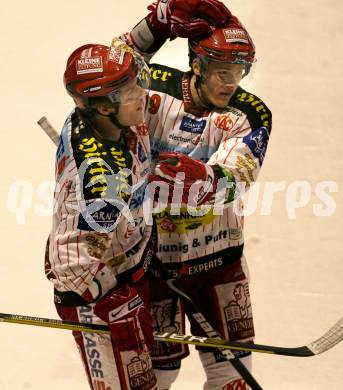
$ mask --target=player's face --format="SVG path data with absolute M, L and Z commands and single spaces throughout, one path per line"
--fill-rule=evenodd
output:
M 143 88 L 138 85 L 136 80 L 132 80 L 127 84 L 120 89 L 120 101 L 119 110 L 117 116 L 120 123 L 125 126 L 131 126 L 138 125 L 144 122 L 144 116 L 146 100 L 147 92 Z
M 203 76 L 203 82 L 201 85 L 201 91 L 206 97 L 208 101 L 216 107 L 220 108 L 224 108 L 227 106 L 230 99 L 242 78 L 244 69 L 244 65 L 240 64 L 233 64 L 217 62 L 214 61 L 209 63 L 208 68 Z

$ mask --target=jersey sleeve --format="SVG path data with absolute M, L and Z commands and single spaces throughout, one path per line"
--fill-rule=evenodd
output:
M 166 41 L 166 39 L 161 37 L 156 34 L 153 34 L 145 17 L 140 21 L 129 31 L 125 32 L 118 37 L 127 44 L 133 48 L 142 55 L 147 63 L 149 63 L 151 59 L 156 53 L 164 44 Z
M 180 108 L 183 104 L 182 80 L 184 73 L 180 70 L 156 63 L 149 64 L 151 79 L 151 85 L 149 91 L 149 98 L 147 108 L 145 115 L 146 122 L 149 130 L 149 134 L 152 140 L 160 137 L 162 135 L 158 132 L 162 128 L 164 129 L 167 121 L 170 115 L 174 115 L 174 113 L 170 111 L 172 107 L 178 100 Z M 157 156 L 153 155 L 153 160 Z
M 265 104 L 258 97 L 239 88 L 229 103 L 233 109 L 243 115 L 235 127 L 231 132 L 225 133 L 216 152 L 209 159 L 208 164 L 214 166 L 219 178 L 225 178 L 229 184 L 230 191 L 227 194 L 226 202 L 230 202 L 242 192 L 247 191 L 257 179 L 265 157 L 271 130 L 272 120 L 272 116 L 271 112 Z

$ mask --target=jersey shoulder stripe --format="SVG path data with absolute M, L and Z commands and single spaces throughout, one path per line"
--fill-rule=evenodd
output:
M 170 67 L 158 64 L 150 64 L 151 82 L 151 86 L 149 90 L 164 93 L 183 101 L 182 86 L 182 80 L 184 72 Z
M 247 117 L 251 127 L 252 131 L 256 130 L 262 127 L 266 128 L 270 134 L 272 126 L 272 113 L 262 100 L 253 94 L 247 91 L 240 87 L 239 86 L 230 100 L 229 106 L 237 109 L 243 112 Z

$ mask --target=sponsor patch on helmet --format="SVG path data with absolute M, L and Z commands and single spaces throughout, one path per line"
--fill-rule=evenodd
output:
M 86 74 L 90 73 L 103 72 L 103 66 L 102 57 L 98 56 L 99 57 L 82 58 L 77 61 L 76 68 L 76 72 L 78 75 L 81 74 Z
M 121 48 L 117 47 L 111 46 L 108 56 L 108 60 L 112 61 L 119 64 L 123 64 L 123 62 L 125 54 L 125 50 Z
M 245 31 L 241 29 L 232 28 L 230 29 L 223 29 L 223 31 L 224 37 L 226 42 L 233 43 L 242 43 L 249 44 L 248 37 Z

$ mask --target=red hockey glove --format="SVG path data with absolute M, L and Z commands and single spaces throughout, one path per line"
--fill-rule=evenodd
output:
M 214 26 L 218 27 L 223 26 L 230 20 L 231 14 L 224 4 L 217 0 L 159 0 L 147 7 L 151 11 L 146 18 L 151 31 L 154 36 L 158 35 L 160 39 L 165 39 L 178 37 L 189 38 L 194 38 L 198 36 L 204 36 L 209 35 L 212 31 Z
M 105 322 L 109 324 L 112 339 L 117 347 L 119 351 L 135 350 L 139 352 L 147 348 L 151 350 L 154 340 L 152 330 L 152 318 L 150 313 L 137 293 L 136 289 L 132 286 L 126 285 L 126 286 L 116 290 L 103 298 L 94 306 L 94 313 Z
M 209 202 L 212 198 L 217 186 L 217 180 L 213 168 L 199 160 L 193 159 L 181 153 L 175 152 L 164 152 L 159 155 L 158 162 L 154 171 L 154 175 L 150 175 L 149 181 L 162 181 L 168 184 L 169 188 L 169 203 L 176 199 L 180 199 L 182 203 L 189 204 L 194 207 Z

